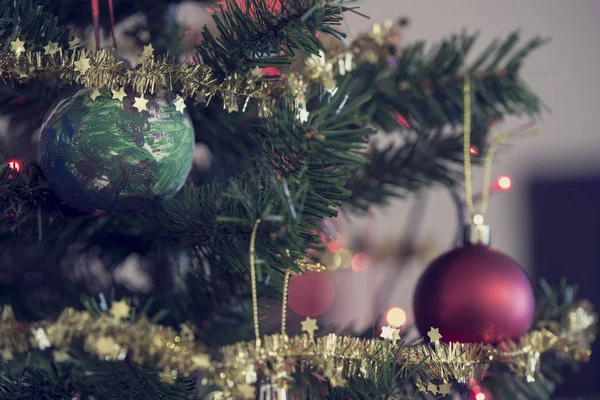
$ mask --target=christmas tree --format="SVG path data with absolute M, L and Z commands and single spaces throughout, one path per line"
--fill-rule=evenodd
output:
M 347 41 L 343 15 L 362 12 L 354 0 L 240 0 L 201 5 L 213 16 L 201 30 L 184 29 L 175 16 L 192 5 L 173 2 L 0 0 L 0 110 L 10 134 L 0 169 L 0 362 L 0 399 L 139 399 L 300 398 L 357 399 L 446 398 L 550 399 L 563 366 L 588 360 L 597 317 L 572 285 L 554 289 L 542 283 L 534 306 L 534 290 L 520 266 L 488 246 L 488 231 L 483 222 L 489 191 L 485 191 L 477 213 L 470 182 L 471 162 L 489 172 L 494 150 L 517 133 L 495 135 L 493 123 L 514 115 L 533 121 L 544 112 L 543 103 L 519 76 L 527 56 L 547 41 L 542 36 L 523 40 L 517 32 L 489 44 L 480 54 L 472 54 L 477 34 L 455 34 L 432 45 L 402 42 L 403 21 L 374 23 L 372 31 Z M 317 320 L 332 302 L 326 247 L 332 236 L 328 222 L 340 212 L 360 215 L 388 202 L 440 185 L 460 189 L 465 182 L 468 231 L 465 243 L 433 263 L 417 288 L 415 313 L 423 339 L 410 341 L 394 324 L 369 330 L 359 337 L 343 335 Z M 455 268 L 469 268 L 468 274 L 501 282 L 512 295 L 503 301 L 486 291 L 462 303 L 456 291 L 445 297 L 442 287 L 462 285 Z M 393 146 L 374 145 L 377 131 L 397 139 Z M 306 320 L 286 326 L 288 306 Z

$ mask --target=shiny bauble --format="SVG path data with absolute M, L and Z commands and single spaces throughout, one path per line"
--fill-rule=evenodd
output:
M 414 297 L 414 307 L 415 321 L 420 332 L 423 336 L 432 328 L 438 328 L 444 342 L 477 343 L 495 344 L 505 339 L 514 339 L 528 332 L 533 322 L 535 303 L 532 285 L 524 270 L 516 261 L 506 255 L 487 246 L 478 244 L 466 244 L 444 254 L 432 262 L 418 282 Z
M 89 89 L 83 89 L 73 95 L 62 99 L 49 113 L 42 127 L 40 140 L 41 164 L 45 176 L 54 190 L 65 202 L 82 211 L 122 212 L 139 210 L 161 202 L 177 193 L 185 183 L 191 168 L 194 154 L 194 131 L 188 115 L 176 110 L 175 105 L 165 99 L 148 95 L 147 111 L 139 111 L 134 106 L 133 96 L 126 97 L 121 101 L 112 98 L 110 91 L 102 90 L 101 95 L 92 100 Z
M 288 289 L 288 305 L 294 312 L 302 316 L 309 317 L 316 317 L 326 312 L 331 306 L 333 302 L 335 294 L 335 290 L 333 280 L 327 272 L 307 272 L 303 274 L 292 275 Z

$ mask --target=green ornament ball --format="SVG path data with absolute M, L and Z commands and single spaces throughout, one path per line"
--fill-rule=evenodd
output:
M 42 170 L 54 191 L 67 203 L 82 211 L 123 212 L 140 210 L 160 203 L 176 194 L 185 183 L 192 166 L 194 149 L 194 131 L 189 115 L 178 110 L 173 103 L 163 98 L 146 95 L 147 102 L 145 111 L 138 112 L 132 95 L 122 100 L 113 99 L 110 90 L 102 90 L 100 95 L 92 100 L 89 89 L 83 89 L 71 96 L 61 99 L 49 113 L 41 128 L 40 146 Z

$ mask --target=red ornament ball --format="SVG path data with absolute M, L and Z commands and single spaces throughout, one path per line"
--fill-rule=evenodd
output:
M 302 316 L 309 317 L 313 317 L 318 316 L 326 312 L 330 307 L 333 301 L 335 293 L 334 285 L 331 277 L 325 272 L 307 272 L 303 274 L 292 275 L 288 289 L 288 305 L 293 311 Z
M 477 343 L 495 344 L 505 339 L 514 339 L 528 332 L 534 319 L 535 300 L 532 285 L 524 270 L 516 261 L 504 254 L 483 245 L 467 244 L 441 255 L 430 265 L 418 282 L 414 297 L 414 310 L 416 325 L 423 336 L 432 328 L 438 328 L 444 342 Z

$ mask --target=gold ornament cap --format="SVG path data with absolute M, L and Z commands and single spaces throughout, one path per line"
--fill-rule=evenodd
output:
M 491 237 L 489 225 L 484 224 L 483 216 L 477 213 L 473 218 L 471 222 L 465 227 L 464 236 L 464 243 L 478 245 L 489 246 Z

